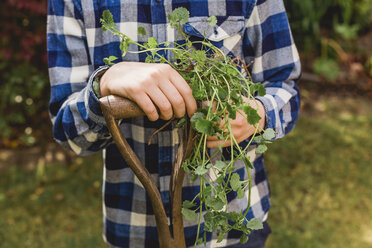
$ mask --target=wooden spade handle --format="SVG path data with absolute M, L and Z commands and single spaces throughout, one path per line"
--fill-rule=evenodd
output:
M 100 100 L 100 104 L 104 115 L 109 115 L 113 117 L 115 119 L 123 119 L 144 116 L 145 114 L 139 106 L 134 102 L 128 99 L 117 96 L 111 95 L 109 96 L 103 97 L 98 100 Z
M 100 105 L 108 128 L 118 149 L 126 162 L 143 185 L 150 198 L 156 220 L 160 248 L 186 248 L 183 229 L 182 212 L 181 214 L 182 202 L 182 187 L 184 172 L 181 165 L 185 157 L 185 153 L 187 145 L 185 145 L 187 134 L 183 135 L 176 157 L 175 165 L 172 171 L 170 190 L 172 209 L 172 219 L 173 235 L 171 235 L 166 214 L 159 191 L 153 179 L 148 171 L 131 148 L 121 133 L 118 126 L 116 119 L 132 118 L 145 115 L 135 102 L 116 96 L 107 96 L 100 99 Z

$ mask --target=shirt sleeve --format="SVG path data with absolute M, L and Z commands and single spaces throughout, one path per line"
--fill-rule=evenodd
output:
M 49 107 L 49 111 L 53 126 L 53 135 L 56 141 L 66 147 L 72 150 L 79 155 L 86 155 L 98 151 L 112 141 L 108 131 L 99 105 L 99 101 L 93 91 L 92 84 L 94 76 L 107 68 L 99 68 L 95 70 L 88 52 L 88 46 L 84 27 L 81 7 L 73 1 L 55 0 L 48 0 L 48 6 L 47 29 L 47 50 L 50 82 L 51 86 L 51 93 Z
M 276 135 L 275 139 L 280 138 L 292 130 L 298 118 L 300 107 L 300 96 L 297 82 L 300 78 L 301 74 L 301 66 L 297 49 L 294 43 L 283 2 L 282 0 L 257 0 L 257 4 L 254 8 L 250 17 L 246 23 L 246 29 L 244 34 L 243 47 L 246 64 L 253 62 L 250 69 L 253 82 L 262 82 L 266 90 L 266 95 L 256 98 L 262 102 L 266 112 L 266 121 L 265 128 L 271 128 L 275 130 Z

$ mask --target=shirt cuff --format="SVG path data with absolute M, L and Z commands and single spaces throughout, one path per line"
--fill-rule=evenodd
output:
M 279 115 L 274 98 L 270 95 L 266 95 L 264 96 L 257 96 L 256 99 L 260 101 L 263 105 L 265 110 L 265 125 L 264 129 L 271 128 L 275 131 L 276 137 L 275 135 L 274 139 L 280 138 L 284 136 L 284 134 L 282 130 L 278 124 L 280 124 L 280 120 Z
M 100 77 L 109 67 L 110 66 L 102 66 L 95 70 L 91 75 L 88 82 L 88 90 L 86 91 L 85 100 L 85 106 L 87 110 L 87 114 L 89 119 L 96 123 L 100 126 L 106 125 L 106 124 L 100 105 L 99 100 L 93 89 L 93 82 L 96 77 Z

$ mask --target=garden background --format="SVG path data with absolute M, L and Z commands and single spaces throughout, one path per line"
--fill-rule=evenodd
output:
M 296 128 L 284 138 L 275 142 L 270 146 L 265 158 L 271 188 L 272 204 L 269 220 L 273 232 L 268 241 L 268 248 L 285 247 L 347 247 L 372 248 L 372 32 L 372 0 L 284 0 L 293 32 L 303 65 L 303 77 L 299 84 L 302 96 L 301 114 Z M 0 6 L 0 109 L 0 248 L 27 247 L 104 247 L 101 236 L 102 225 L 101 204 L 102 162 L 99 154 L 85 158 L 79 158 L 54 143 L 51 134 L 51 126 L 47 110 L 49 93 L 46 58 L 46 0 L 2 0 Z

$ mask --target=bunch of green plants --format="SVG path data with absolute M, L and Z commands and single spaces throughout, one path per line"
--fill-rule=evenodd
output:
M 190 201 L 184 201 L 182 211 L 184 218 L 190 221 L 198 221 L 197 238 L 194 245 L 206 242 L 206 232 L 217 232 L 218 242 L 222 241 L 226 233 L 234 229 L 242 232 L 240 243 L 247 243 L 250 232 L 262 228 L 262 222 L 256 218 L 249 220 L 246 217 L 250 205 L 251 185 L 250 169 L 254 168 L 247 157 L 247 149 L 254 142 L 258 145 L 255 153 L 264 153 L 267 148 L 266 144 L 272 140 L 275 134 L 272 129 L 260 130 L 258 125 L 260 118 L 257 112 L 258 106 L 254 96 L 258 95 L 265 96 L 265 87 L 260 83 L 254 83 L 244 73 L 246 66 L 243 61 L 226 56 L 222 51 L 206 39 L 197 41 L 191 41 L 189 36 L 183 32 L 181 27 L 188 22 L 189 16 L 187 9 L 181 7 L 176 9 L 168 15 L 171 27 L 178 31 L 177 40 L 181 37 L 184 42 L 168 42 L 160 43 L 153 37 L 149 37 L 146 43 L 141 44 L 131 39 L 116 28 L 112 15 L 108 10 L 104 11 L 101 21 L 103 30 L 108 31 L 120 37 L 120 48 L 124 56 L 128 53 L 147 53 L 146 63 L 166 63 L 173 67 L 189 84 L 192 90 L 194 98 L 200 103 L 197 111 L 189 120 L 196 131 L 192 152 L 182 165 L 185 172 L 192 176 L 192 181 L 200 180 L 200 192 Z M 238 113 L 245 116 L 249 124 L 255 126 L 255 132 L 249 139 L 245 147 L 240 146 L 232 134 L 231 125 L 231 119 L 235 119 Z M 209 154 L 207 147 L 207 136 L 215 136 L 223 141 L 230 142 L 230 152 L 229 157 L 223 157 L 219 160 L 213 159 L 218 154 L 223 154 L 221 145 L 214 154 Z M 246 211 L 237 212 L 229 211 L 228 206 L 227 194 L 236 194 L 237 198 L 243 198 L 248 187 L 248 202 Z M 248 179 L 242 181 L 233 164 L 238 160 L 243 160 L 248 174 Z M 217 21 L 215 15 L 208 18 L 210 28 L 216 25 Z M 110 66 L 117 57 L 111 56 L 103 60 Z M 256 102 L 256 107 L 252 107 L 244 100 L 243 96 Z M 181 128 L 186 121 L 187 116 L 178 120 L 177 126 Z M 141 35 L 146 35 L 146 31 L 143 27 L 139 27 L 137 32 Z M 138 51 L 132 51 L 128 50 L 131 43 L 138 47 Z M 202 217 L 205 221 L 203 233 L 201 229 Z M 196 49 L 194 45 L 199 45 L 202 49 Z

